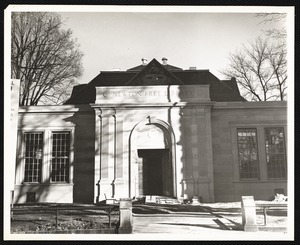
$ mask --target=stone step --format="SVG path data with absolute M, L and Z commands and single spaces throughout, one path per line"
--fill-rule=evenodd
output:
M 109 198 L 107 199 L 106 200 L 106 204 L 116 204 L 119 202 L 115 199 L 113 198 Z
M 160 196 L 156 196 L 146 195 L 145 198 L 145 203 L 150 203 L 167 204 L 180 204 L 180 200 L 179 202 L 176 198 Z

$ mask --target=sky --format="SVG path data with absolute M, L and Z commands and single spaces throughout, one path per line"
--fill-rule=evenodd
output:
M 160 63 L 163 57 L 168 58 L 168 64 L 185 69 L 192 67 L 199 69 L 208 69 L 220 79 L 226 79 L 219 71 L 225 68 L 228 64 L 228 56 L 230 52 L 235 52 L 242 44 L 246 44 L 262 34 L 263 30 L 282 27 L 284 23 L 277 23 L 263 24 L 261 18 L 256 17 L 254 13 L 179 13 L 165 12 L 161 13 L 127 12 L 59 12 L 64 20 L 64 28 L 70 28 L 73 32 L 73 36 L 80 45 L 80 50 L 84 53 L 83 62 L 84 71 L 82 77 L 78 79 L 78 83 L 88 83 L 102 71 L 110 71 L 114 69 L 126 70 L 141 64 L 141 58 L 146 57 L 149 63 L 155 57 Z

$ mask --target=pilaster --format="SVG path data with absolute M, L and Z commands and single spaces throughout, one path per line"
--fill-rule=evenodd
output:
M 211 106 L 207 106 L 206 108 L 205 106 L 205 125 L 206 139 L 205 137 L 206 145 L 206 155 L 207 167 L 208 185 L 208 192 L 210 196 L 209 200 L 210 202 L 214 202 L 214 181 L 213 162 L 213 154 L 212 141 L 211 122 Z
M 95 108 L 95 153 L 94 172 L 94 197 L 96 202 L 100 201 L 99 200 L 100 192 L 101 170 L 101 158 L 102 138 L 102 110 L 99 108 Z
M 183 177 L 184 165 L 184 149 L 183 147 L 184 143 L 184 138 L 182 122 L 182 109 L 179 107 L 169 108 L 169 123 L 173 130 L 174 135 L 174 139 L 171 135 L 172 141 L 172 154 L 174 158 L 172 156 L 173 174 L 173 191 L 175 196 L 179 198 L 179 197 L 183 197 L 184 193 L 183 181 L 184 175 Z

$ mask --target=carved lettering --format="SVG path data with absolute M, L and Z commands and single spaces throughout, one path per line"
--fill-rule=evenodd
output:
M 144 99 L 147 101 L 193 101 L 206 99 L 209 101 L 208 87 L 200 87 L 170 86 L 158 87 L 152 86 L 148 88 L 147 87 L 143 88 L 136 88 L 128 87 L 113 89 L 115 88 L 105 88 L 105 90 L 100 89 L 98 96 L 101 96 L 102 98 L 98 97 L 99 101 L 104 100 L 124 101 L 128 98 L 128 101 L 132 101 L 136 102 L 141 101 Z
M 161 91 L 157 90 L 151 90 L 147 91 L 147 90 L 142 92 L 140 91 L 122 91 L 104 92 L 103 95 L 105 97 L 111 96 L 116 97 L 133 97 L 140 96 L 138 97 L 145 96 L 151 97 L 170 96 L 189 97 L 201 96 L 201 91 L 186 90 L 166 91 L 162 94 Z

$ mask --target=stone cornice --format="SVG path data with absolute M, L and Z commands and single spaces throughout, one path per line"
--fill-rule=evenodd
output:
M 167 103 L 148 103 L 140 104 L 132 103 L 112 104 L 90 104 L 91 107 L 95 108 L 99 107 L 100 108 L 135 108 L 154 107 L 178 107 L 178 108 L 190 106 L 204 106 L 202 107 L 212 106 L 216 103 L 214 102 L 180 102 L 174 103 L 171 102 Z
M 265 101 L 263 102 L 216 102 L 213 109 L 216 110 L 239 109 L 286 109 L 287 107 L 287 102 L 285 101 Z
M 50 106 L 21 106 L 19 109 L 19 113 L 71 113 L 80 111 L 83 112 L 93 112 L 94 110 L 88 105 L 54 105 Z

